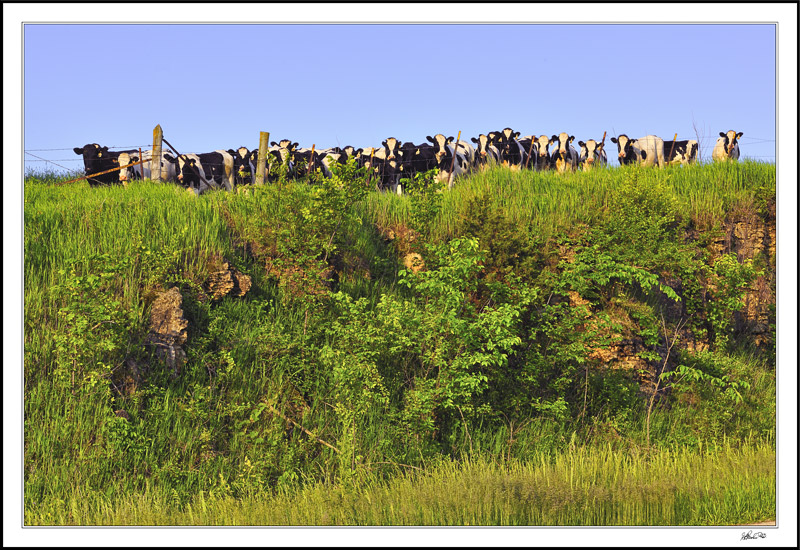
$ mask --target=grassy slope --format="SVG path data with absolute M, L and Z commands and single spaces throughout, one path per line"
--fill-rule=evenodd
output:
M 251 418 L 263 395 L 285 395 L 288 381 L 302 371 L 308 319 L 285 299 L 265 272 L 264 265 L 241 251 L 241 243 L 226 224 L 226 213 L 266 226 L 273 224 L 272 203 L 255 193 L 244 195 L 213 193 L 198 199 L 169 185 L 136 182 L 127 188 L 90 189 L 82 183 L 56 188 L 30 180 L 25 189 L 25 292 L 26 508 L 33 523 L 139 522 L 147 510 L 140 510 L 134 520 L 102 513 L 114 493 L 142 495 L 153 502 L 166 500 L 181 509 L 210 487 L 219 488 L 239 480 L 244 495 L 248 467 L 255 454 L 266 455 L 265 463 L 251 464 L 251 474 L 284 488 L 294 488 L 305 475 L 309 480 L 334 478 L 333 456 L 295 430 L 288 446 L 282 437 L 257 443 L 244 430 L 232 431 L 230 424 Z M 445 195 L 443 208 L 432 233 L 439 238 L 456 235 L 474 197 L 504 211 L 507 218 L 545 241 L 579 224 L 593 224 L 608 207 L 610 190 L 626 179 L 640 179 L 669 188 L 681 212 L 703 231 L 718 229 L 727 212 L 737 208 L 761 209 L 765 197 L 774 196 L 775 165 L 743 163 L 675 168 L 658 171 L 615 169 L 558 177 L 551 174 L 513 174 L 499 170 L 473 176 Z M 255 286 L 246 300 L 225 299 L 216 306 L 190 301 L 185 307 L 196 323 L 190 334 L 188 369 L 178 381 L 153 375 L 148 386 L 126 397 L 110 391 L 102 380 L 114 377 L 124 357 L 139 354 L 136 337 L 106 336 L 95 339 L 71 335 L 72 352 L 57 352 L 55 343 L 70 331 L 57 313 L 65 298 L 55 296 L 53 289 L 109 263 L 108 258 L 87 267 L 86 258 L 98 254 L 135 260 L 123 265 L 94 296 L 115 296 L 119 306 L 107 305 L 112 321 L 142 331 L 154 292 L 175 282 L 192 287 L 205 279 L 208 258 L 220 254 L 254 277 Z M 373 227 L 408 223 L 408 199 L 371 193 L 363 210 L 363 225 L 346 228 L 345 259 L 361 266 L 342 270 L 340 289 L 376 300 L 381 293 L 394 293 L 397 263 Z M 105 360 L 109 365 L 100 383 L 53 382 L 53 375 L 65 370 L 64 356 L 88 363 Z M 565 448 L 558 430 L 542 436 L 532 425 L 527 436 L 524 430 L 513 434 L 519 441 L 515 448 L 523 456 L 533 456 L 548 437 L 556 448 Z M 472 435 L 482 452 L 506 454 L 505 443 L 513 435 L 495 425 L 491 433 Z M 324 404 L 315 403 L 301 415 L 315 430 L 323 430 L 333 418 Z M 68 493 L 83 494 L 99 506 L 87 514 L 69 513 Z M 537 519 L 496 511 L 472 521 L 520 523 Z M 658 415 L 654 431 L 676 430 L 681 416 Z M 754 391 L 774 392 L 774 377 L 766 369 Z M 764 519 L 763 500 L 746 514 L 748 520 Z M 116 408 L 126 408 L 134 417 L 128 425 L 112 414 Z M 463 522 L 471 518 L 445 515 L 432 518 L 432 523 Z M 115 343 L 106 355 L 92 347 L 103 342 Z M 298 522 L 325 522 L 324 518 L 299 516 Z M 221 505 L 201 522 L 214 523 Z M 71 259 L 80 260 L 74 275 L 67 270 Z M 762 372 L 759 361 L 743 359 L 757 371 Z M 717 517 L 721 521 L 736 521 L 728 512 Z M 410 521 L 400 516 L 388 516 L 392 522 Z M 314 385 L 299 389 L 314 395 Z M 758 426 L 752 434 L 759 438 L 764 430 Z M 367 268 L 373 280 L 364 279 Z

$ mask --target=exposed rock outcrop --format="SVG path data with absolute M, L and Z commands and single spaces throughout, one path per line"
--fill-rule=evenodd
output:
M 146 345 L 155 348 L 156 356 L 164 361 L 177 375 L 185 361 L 186 355 L 182 347 L 187 338 L 188 321 L 183 317 L 182 302 L 182 295 L 176 286 L 157 296 L 152 306 L 150 325 L 150 331 L 145 340 Z
M 213 299 L 217 300 L 228 294 L 238 297 L 244 296 L 251 288 L 252 282 L 250 277 L 231 267 L 225 259 L 219 258 L 215 258 L 208 264 L 209 276 L 205 284 L 205 288 L 208 293 Z

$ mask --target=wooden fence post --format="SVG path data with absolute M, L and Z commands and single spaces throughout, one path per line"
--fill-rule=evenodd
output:
M 162 145 L 163 133 L 159 123 L 154 129 L 153 134 L 153 150 L 151 160 L 151 180 L 155 182 L 161 181 L 161 167 Z
M 255 183 L 257 185 L 263 185 L 265 179 L 267 162 L 269 136 L 270 136 L 269 132 L 260 132 L 258 155 Z
M 675 144 L 675 142 L 677 139 L 677 133 L 675 133 L 670 151 L 669 156 L 666 162 L 668 166 L 671 162 Z

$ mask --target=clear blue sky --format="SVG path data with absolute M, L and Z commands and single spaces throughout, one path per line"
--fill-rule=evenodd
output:
M 161 124 L 166 138 L 181 152 L 205 152 L 242 146 L 256 148 L 260 131 L 270 131 L 271 140 L 292 139 L 304 147 L 377 146 L 389 136 L 418 143 L 437 133 L 469 137 L 510 126 L 526 135 L 568 132 L 580 141 L 625 133 L 634 138 L 653 133 L 667 139 L 695 139 L 698 130 L 703 158 L 709 158 L 719 131 L 744 131 L 740 146 L 742 156 L 771 161 L 775 160 L 775 24 L 587 24 L 583 25 L 511 24 L 379 24 L 191 25 L 31 24 L 24 26 L 24 149 L 75 170 L 83 165 L 70 148 L 94 142 L 118 148 L 151 144 L 154 125 Z M 33 157 L 25 155 L 27 168 L 44 165 Z

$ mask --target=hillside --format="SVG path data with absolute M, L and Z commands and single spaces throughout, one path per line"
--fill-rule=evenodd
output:
M 437 189 L 430 177 L 419 177 L 404 197 L 377 193 L 354 165 L 340 168 L 330 180 L 295 182 L 194 195 L 167 183 L 135 182 L 126 187 L 90 189 L 85 182 L 60 186 L 52 176 L 30 176 L 25 183 L 25 510 L 34 523 L 71 523 L 65 494 L 85 494 L 109 507 L 117 498 L 153 495 L 179 510 L 192 509 L 205 494 L 233 500 L 312 489 L 319 484 L 348 488 L 368 480 L 394 482 L 415 471 L 433 471 L 446 461 L 482 460 L 503 465 L 557 457 L 578 447 L 648 455 L 679 450 L 702 457 L 709 449 L 772 448 L 775 442 L 775 165 L 744 162 L 654 169 L 618 168 L 563 175 L 494 169 L 459 180 L 451 191 Z

